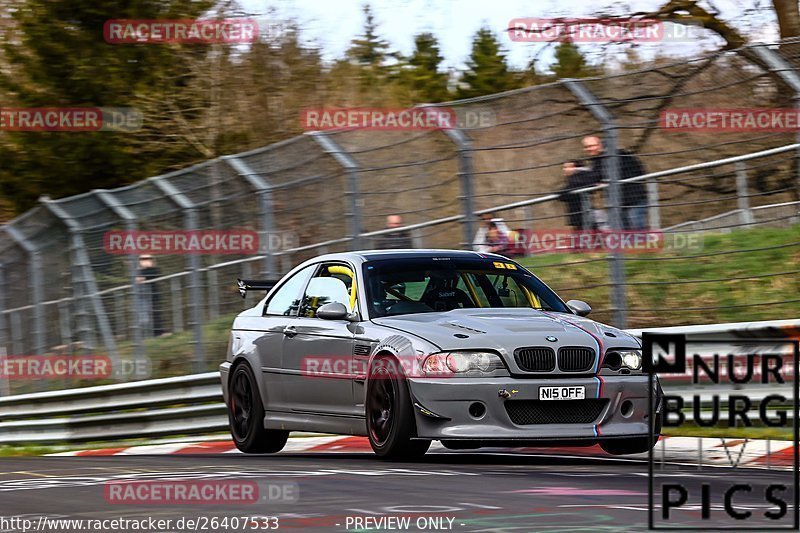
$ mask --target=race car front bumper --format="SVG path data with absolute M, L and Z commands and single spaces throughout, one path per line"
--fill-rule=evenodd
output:
M 409 386 L 414 407 L 418 438 L 442 440 L 519 441 L 560 441 L 564 440 L 585 441 L 589 444 L 607 438 L 642 437 L 649 434 L 648 412 L 650 383 L 647 375 L 623 375 L 537 379 L 495 378 L 409 378 Z M 585 386 L 585 400 L 539 400 L 539 389 L 543 386 Z

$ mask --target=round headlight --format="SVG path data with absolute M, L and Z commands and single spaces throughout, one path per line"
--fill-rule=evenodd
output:
M 446 360 L 447 354 L 438 353 L 440 354 L 432 354 L 426 358 L 423 364 L 423 371 L 427 374 L 432 374 L 436 375 L 443 374 L 448 374 L 452 371 L 448 369 L 447 361 Z
M 473 355 L 473 363 L 474 367 L 481 371 L 486 372 L 491 368 L 492 364 L 492 359 L 489 354 L 484 352 L 480 352 Z
M 468 371 L 471 367 L 469 357 L 462 354 L 456 353 L 452 353 L 447 356 L 447 366 L 452 372 L 459 373 Z
M 622 353 L 622 361 L 623 365 L 632 370 L 637 370 L 641 367 L 642 363 L 642 356 L 638 352 L 628 351 Z
M 424 361 L 422 368 L 423 372 L 428 375 L 457 374 L 464 376 L 471 376 L 480 375 L 504 368 L 503 363 L 499 355 L 490 352 L 470 351 L 442 352 L 429 355 Z

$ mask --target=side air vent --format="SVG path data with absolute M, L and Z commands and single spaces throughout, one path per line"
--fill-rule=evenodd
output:
M 368 344 L 355 344 L 354 349 L 353 351 L 354 355 L 359 355 L 364 356 L 369 355 L 371 350 L 371 346 Z

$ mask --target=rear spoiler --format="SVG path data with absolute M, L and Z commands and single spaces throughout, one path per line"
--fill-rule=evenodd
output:
M 269 291 L 277 284 L 279 280 L 249 280 L 237 279 L 238 290 L 243 299 L 246 297 L 247 291 L 252 290 L 260 290 Z

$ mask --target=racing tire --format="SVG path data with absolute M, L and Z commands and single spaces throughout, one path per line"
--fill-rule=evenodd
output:
M 412 460 L 422 458 L 430 446 L 432 441 L 416 439 L 416 429 L 413 408 L 409 391 L 404 377 L 392 357 L 375 358 L 371 366 L 367 388 L 365 406 L 368 439 L 374 453 L 384 460 Z
M 228 416 L 231 435 L 235 445 L 241 451 L 249 454 L 276 453 L 283 449 L 289 436 L 289 431 L 269 429 L 264 428 L 264 419 L 265 413 L 253 371 L 247 363 L 240 363 L 233 369 L 229 382 Z

